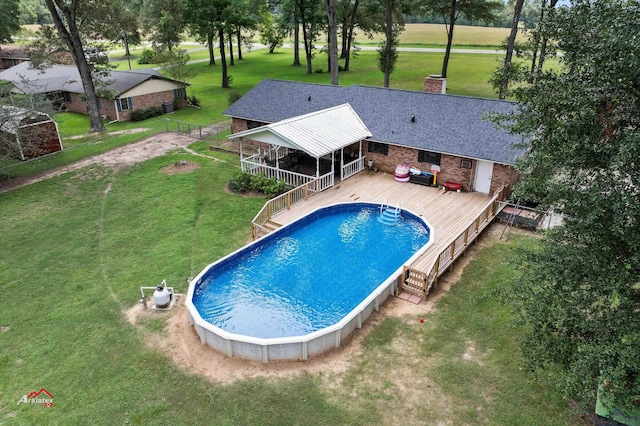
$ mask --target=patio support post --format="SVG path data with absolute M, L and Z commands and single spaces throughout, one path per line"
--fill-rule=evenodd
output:
M 318 156 L 316 159 L 316 178 L 319 178 L 319 169 L 320 159 Z
M 341 181 L 344 180 L 344 147 L 342 147 L 340 152 L 341 156 L 340 167 L 340 177 Z
M 281 147 L 276 147 L 275 151 L 276 155 L 275 154 L 276 159 L 276 163 L 277 180 L 279 180 L 281 179 L 280 175 L 279 158 L 279 148 Z
M 331 155 L 331 174 L 334 175 L 335 175 L 335 152 L 332 152 Z

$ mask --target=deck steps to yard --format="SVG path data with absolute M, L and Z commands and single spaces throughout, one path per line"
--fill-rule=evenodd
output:
M 270 220 L 266 221 L 263 226 L 269 230 L 269 232 L 273 231 L 281 227 L 282 225 L 276 222 L 274 222 Z

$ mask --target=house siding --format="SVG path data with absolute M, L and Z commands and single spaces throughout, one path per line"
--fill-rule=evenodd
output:
M 173 89 L 166 91 L 137 96 L 131 98 L 133 109 L 144 109 L 153 106 L 161 107 L 164 101 L 173 102 L 174 98 L 174 94 Z M 110 99 L 100 98 L 100 115 L 110 120 L 117 120 L 118 118 L 122 121 L 129 120 L 131 115 L 132 110 L 128 110 L 117 112 L 114 100 Z M 83 101 L 83 95 L 74 93 L 70 93 L 71 102 L 66 102 L 65 105 L 68 111 L 76 112 L 84 114 L 87 114 L 86 101 Z M 179 106 L 181 108 L 186 107 L 187 103 L 186 99 L 181 99 Z
M 158 107 L 162 108 L 163 102 L 174 102 L 174 94 L 173 89 L 165 91 L 147 94 L 131 97 L 133 108 L 129 110 L 121 111 L 119 112 L 121 121 L 130 119 L 132 110 L 143 109 L 151 107 Z M 183 108 L 187 106 L 187 99 L 180 99 L 178 107 Z
M 373 160 L 375 166 L 381 172 L 393 174 L 398 164 L 406 164 L 424 171 L 430 171 L 432 164 L 427 162 L 418 162 L 418 149 L 393 145 L 388 145 L 388 151 L 387 155 L 372 152 L 368 151 L 369 145 L 367 140 L 363 141 L 362 154 L 369 160 Z M 437 184 L 442 185 L 446 182 L 454 182 L 461 183 L 463 191 L 473 191 L 477 161 L 464 157 L 452 155 L 442 154 L 440 164 L 441 171 L 437 176 Z M 494 163 L 490 193 L 492 193 L 504 184 L 513 185 L 519 179 L 519 174 L 513 167 Z M 237 133 L 248 129 L 247 120 L 232 117 L 232 132 Z M 471 160 L 472 168 L 463 168 L 461 164 L 462 160 Z M 255 141 L 243 138 L 243 144 L 256 145 Z
M 494 164 L 490 194 L 492 194 L 504 184 L 508 184 L 512 187 L 519 181 L 520 175 L 514 167 L 506 165 L 498 164 Z
M 368 160 L 373 160 L 376 167 L 381 171 L 388 173 L 394 173 L 395 169 L 398 164 L 406 164 L 412 167 L 425 171 L 430 171 L 433 164 L 426 162 L 418 162 L 418 154 L 419 150 L 412 148 L 389 145 L 388 155 L 384 155 L 376 153 L 368 152 L 368 144 L 366 140 L 363 149 L 363 155 L 366 155 Z M 472 161 L 473 169 L 461 168 L 461 161 L 467 158 L 457 156 L 442 154 L 440 164 L 441 171 L 437 176 L 437 184 L 441 185 L 449 181 L 460 183 L 463 185 L 463 190 L 468 191 L 472 190 L 473 186 L 473 179 L 475 175 L 475 161 Z
M 68 111 L 80 113 L 87 115 L 87 103 L 84 99 L 84 95 L 73 93 L 68 93 L 71 100 L 70 102 L 65 102 L 65 106 Z M 102 98 L 100 98 L 100 115 L 110 120 L 116 120 L 117 117 L 113 100 Z

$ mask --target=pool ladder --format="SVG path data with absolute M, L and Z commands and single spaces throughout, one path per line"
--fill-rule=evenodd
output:
M 388 225 L 395 225 L 400 221 L 401 217 L 401 205 L 395 206 L 390 206 L 388 202 L 384 200 L 384 202 L 380 204 L 380 213 L 378 217 L 378 222 Z

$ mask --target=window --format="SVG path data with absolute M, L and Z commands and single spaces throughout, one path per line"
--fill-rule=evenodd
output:
M 119 110 L 122 111 L 128 110 L 131 109 L 130 100 L 130 98 L 120 98 L 118 101 Z
M 63 95 L 64 101 L 68 103 L 71 102 L 71 96 L 69 92 L 63 92 Z
M 246 121 L 247 125 L 247 130 L 252 129 L 260 127 L 264 125 L 265 124 L 257 121 L 248 120 Z
M 369 142 L 368 145 L 368 152 L 381 154 L 386 156 L 387 154 L 388 156 L 388 144 L 381 143 L 375 142 Z
M 465 159 L 461 160 L 460 166 L 461 168 L 470 169 L 472 168 L 472 161 L 470 160 L 463 160 Z
M 179 89 L 174 89 L 174 99 L 186 99 L 187 97 L 186 92 L 186 88 L 181 88 Z
M 439 153 L 428 151 L 422 151 L 422 150 L 418 152 L 418 162 L 423 162 L 430 163 L 434 165 L 440 165 L 441 161 L 441 154 Z

